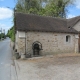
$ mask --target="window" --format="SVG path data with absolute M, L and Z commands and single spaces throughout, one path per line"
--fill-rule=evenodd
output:
M 66 42 L 70 42 L 71 40 L 71 38 L 68 34 L 66 37 Z

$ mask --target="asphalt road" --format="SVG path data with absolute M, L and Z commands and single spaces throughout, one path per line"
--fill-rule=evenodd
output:
M 11 65 L 13 65 L 12 55 L 11 50 L 10 43 L 10 39 L 8 38 L 2 41 L 0 41 L 0 80 L 11 80 Z

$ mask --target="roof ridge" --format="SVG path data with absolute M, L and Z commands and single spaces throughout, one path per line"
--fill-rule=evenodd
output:
M 75 17 L 67 19 L 68 20 L 72 19 L 79 18 L 80 16 L 75 16 Z

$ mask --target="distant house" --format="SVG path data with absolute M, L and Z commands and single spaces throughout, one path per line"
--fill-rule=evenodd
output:
M 75 53 L 73 52 L 78 53 L 80 50 L 80 38 L 79 34 L 80 28 L 80 17 L 77 17 L 69 19 L 56 18 L 43 16 L 36 15 L 26 14 L 20 13 L 16 13 L 15 18 L 16 18 L 16 22 L 15 23 L 16 25 L 15 30 L 16 28 L 15 41 L 15 46 L 17 50 L 19 53 L 20 54 L 29 54 L 33 56 L 38 55 L 44 55 L 60 53 Z

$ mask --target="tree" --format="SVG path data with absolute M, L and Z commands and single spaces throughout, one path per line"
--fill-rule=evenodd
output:
M 70 4 L 72 4 L 72 0 L 17 0 L 16 9 L 17 12 L 29 13 L 29 14 L 33 13 L 31 14 L 36 14 L 49 16 L 58 17 L 66 18 L 67 13 L 68 9 L 67 11 L 67 6 Z M 46 4 L 45 5 L 45 6 L 42 5 Z
M 5 33 L 1 33 L 0 36 L 0 40 L 1 38 L 5 39 L 6 37 Z
M 70 3 L 71 6 L 72 2 L 71 0 L 52 0 L 46 5 L 45 10 L 46 8 L 45 12 L 46 10 L 45 14 L 49 16 L 58 17 L 66 18 L 67 12 L 68 12 L 67 7 Z
M 16 11 L 19 12 L 27 13 L 38 14 L 39 8 L 40 10 L 40 5 L 38 1 L 39 0 L 18 0 L 16 6 Z
M 8 30 L 7 36 L 11 38 L 12 41 L 14 41 L 14 36 L 15 38 L 14 33 L 14 25 L 11 29 L 10 27 L 10 30 Z

